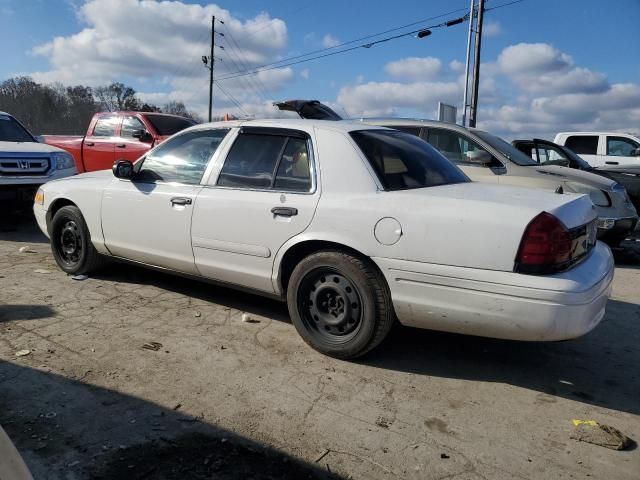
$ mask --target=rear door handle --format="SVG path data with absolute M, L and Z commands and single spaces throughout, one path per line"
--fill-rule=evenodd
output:
M 270 212 L 274 214 L 274 215 L 279 216 L 289 217 L 294 216 L 298 214 L 298 212 L 297 208 L 289 207 L 273 207 Z
M 118 148 L 126 148 L 126 144 L 116 144 L 115 146 Z
M 170 201 L 172 205 L 191 205 L 192 203 L 192 199 L 187 197 L 172 197 Z
M 619 162 L 613 161 L 606 161 L 605 163 L 608 165 L 619 165 Z
M 85 142 L 85 145 L 88 146 L 93 146 L 96 144 L 93 142 Z

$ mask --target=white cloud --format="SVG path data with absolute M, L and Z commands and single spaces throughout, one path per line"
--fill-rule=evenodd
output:
M 410 57 L 385 64 L 385 71 L 390 74 L 397 77 L 416 80 L 424 80 L 431 79 L 437 76 L 441 72 L 442 63 L 439 59 L 432 57 Z
M 540 43 L 529 44 L 525 43 L 521 43 L 504 48 L 498 57 L 498 64 L 503 72 L 507 74 L 514 74 L 523 75 L 529 73 L 542 73 L 566 69 L 573 65 L 573 61 L 571 57 L 548 44 Z
M 79 16 L 87 26 L 76 34 L 58 37 L 33 49 L 33 54 L 48 57 L 51 67 L 49 71 L 31 73 L 35 80 L 43 82 L 59 81 L 64 83 L 97 85 L 129 78 L 141 81 L 164 82 L 171 91 L 167 93 L 142 92 L 142 98 L 166 98 L 184 101 L 190 107 L 202 111 L 208 100 L 208 74 L 201 62 L 201 56 L 209 53 L 211 15 L 225 22 L 215 26 L 226 37 L 217 37 L 215 41 L 225 49 L 216 49 L 216 57 L 223 60 L 215 63 L 216 78 L 240 70 L 251 69 L 278 59 L 288 45 L 287 24 L 264 13 L 243 21 L 233 17 L 230 12 L 214 4 L 205 5 L 187 4 L 179 1 L 123 0 L 89 0 L 80 9 Z M 265 92 L 277 90 L 293 79 L 293 70 L 286 68 L 262 72 L 253 78 L 243 77 L 223 82 L 224 88 L 241 101 L 264 101 Z
M 495 21 L 487 23 L 488 24 L 483 27 L 482 35 L 488 37 L 494 37 L 498 36 L 502 34 L 502 28 L 500 22 L 496 21 Z
M 334 47 L 340 44 L 341 42 L 335 37 L 330 34 L 325 34 L 322 40 L 322 44 L 325 48 L 329 48 Z
M 451 71 L 458 73 L 463 72 L 465 67 L 465 63 L 459 61 L 454 59 L 449 63 L 449 67 Z
M 438 101 L 456 104 L 461 96 L 461 90 L 459 84 L 455 82 L 416 82 L 407 84 L 392 82 L 370 82 L 359 85 L 342 87 L 338 94 L 337 103 L 356 116 L 367 116 L 396 115 L 401 108 L 419 110 L 431 116 L 435 109 Z
M 308 68 L 306 69 L 302 69 L 304 70 L 300 71 L 299 76 L 304 79 L 307 80 L 309 79 L 309 73 L 310 73 Z

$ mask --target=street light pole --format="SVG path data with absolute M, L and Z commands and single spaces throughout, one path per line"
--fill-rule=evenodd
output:
M 213 75 L 214 65 L 215 60 L 214 57 L 214 50 L 215 28 L 215 16 L 212 16 L 211 33 L 211 40 L 210 63 L 209 67 L 210 71 L 209 94 L 209 100 L 208 119 L 210 123 L 212 120 L 212 113 L 213 91 L 213 85 L 214 79 Z
M 471 49 L 472 36 L 474 16 L 475 4 L 474 6 L 475 0 L 471 0 L 470 4 L 469 23 L 468 40 L 466 53 L 465 72 L 465 80 L 463 100 L 462 126 L 466 126 L 468 94 L 469 78 L 470 55 Z
M 476 125 L 477 113 L 478 98 L 479 82 L 480 68 L 481 48 L 482 30 L 484 7 L 484 0 L 479 0 L 478 8 L 475 43 L 474 62 L 473 82 L 472 97 L 469 120 L 469 126 L 475 129 Z

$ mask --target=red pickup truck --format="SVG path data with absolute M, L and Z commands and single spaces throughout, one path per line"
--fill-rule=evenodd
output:
M 126 159 L 134 162 L 147 151 L 173 134 L 197 123 L 190 119 L 170 114 L 124 111 L 122 112 L 106 112 L 96 113 L 90 122 L 86 136 L 73 136 L 43 135 L 44 143 L 64 149 L 73 155 L 78 173 L 99 170 L 110 169 L 115 160 Z

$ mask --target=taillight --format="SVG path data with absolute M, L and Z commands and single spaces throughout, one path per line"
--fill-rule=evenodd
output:
M 534 274 L 545 274 L 557 272 L 565 267 L 571 262 L 572 242 L 571 234 L 564 224 L 554 216 L 545 211 L 534 218 L 527 227 L 524 234 L 517 254 L 515 268 L 515 272 Z

